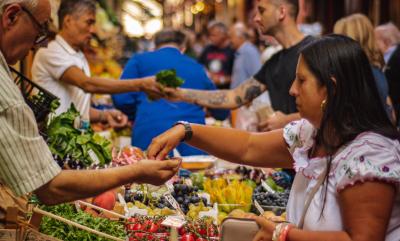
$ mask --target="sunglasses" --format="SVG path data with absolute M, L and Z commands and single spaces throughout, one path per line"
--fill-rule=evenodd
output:
M 45 23 L 41 24 L 28 9 L 22 6 L 22 10 L 28 15 L 36 26 L 39 31 L 39 33 L 36 38 L 34 44 L 37 45 L 41 44 L 43 42 L 47 39 L 49 34 L 48 27 L 48 22 L 46 21 Z

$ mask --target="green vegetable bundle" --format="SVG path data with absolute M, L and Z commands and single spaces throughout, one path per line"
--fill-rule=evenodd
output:
M 76 211 L 74 206 L 70 204 L 62 204 L 55 206 L 44 206 L 40 208 L 44 210 L 67 219 L 85 226 L 121 239 L 125 239 L 126 234 L 123 222 L 116 221 L 112 221 L 106 218 L 94 217 L 91 215 L 82 211 Z M 101 241 L 110 239 L 104 238 L 80 229 L 68 225 L 60 221 L 47 217 L 43 217 L 40 227 L 40 232 L 65 241 L 88 240 L 96 240 Z
M 90 128 L 84 132 L 78 129 L 74 128 L 74 121 L 80 114 L 72 104 L 68 111 L 52 119 L 47 128 L 48 144 L 53 155 L 57 157 L 60 166 L 62 166 L 64 162 L 75 161 L 69 164 L 81 166 L 82 167 L 88 167 L 94 164 L 101 166 L 110 163 L 112 158 L 111 153 L 111 142 L 104 138 L 94 133 Z M 70 165 L 71 169 L 75 167 Z
M 171 69 L 169 70 L 163 70 L 156 74 L 156 81 L 165 86 L 168 87 L 176 88 L 180 86 L 184 83 L 184 80 L 176 75 L 176 71 L 175 69 Z

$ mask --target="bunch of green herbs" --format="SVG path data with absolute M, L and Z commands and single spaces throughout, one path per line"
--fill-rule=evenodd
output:
M 61 204 L 54 206 L 41 206 L 41 209 L 85 226 L 121 239 L 125 239 L 126 234 L 123 222 L 110 220 L 105 218 L 95 217 L 81 210 L 77 211 L 73 205 L 69 204 Z M 98 241 L 110 240 L 74 227 L 57 220 L 44 216 L 40 226 L 40 232 L 65 241 L 87 240 Z
M 53 155 L 55 155 L 64 160 L 67 156 L 76 161 L 79 161 L 82 166 L 89 167 L 93 164 L 96 164 L 101 167 L 111 162 L 112 157 L 111 154 L 111 142 L 99 135 L 94 133 L 92 129 L 90 128 L 83 131 L 74 127 L 74 122 L 76 118 L 79 118 L 80 114 L 72 104 L 68 111 L 63 113 L 60 115 L 53 118 L 50 122 L 47 128 L 48 144 Z

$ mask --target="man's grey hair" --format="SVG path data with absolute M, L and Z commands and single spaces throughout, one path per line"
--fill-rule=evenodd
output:
M 212 29 L 217 28 L 221 30 L 222 32 L 227 33 L 228 33 L 228 29 L 226 25 L 223 22 L 214 20 L 209 23 L 207 27 L 208 31 L 210 31 Z
M 388 23 L 381 25 L 375 28 L 376 33 L 381 36 L 382 39 L 391 46 L 396 45 L 400 43 L 400 32 L 398 28 L 392 22 L 388 22 Z
M 235 36 L 241 37 L 247 40 L 248 38 L 249 40 L 249 36 L 248 29 L 244 23 L 242 22 L 238 22 L 233 25 L 234 34 L 237 35 Z
M 39 0 L 2 0 L 4 1 L 0 1 L 0 15 L 2 14 L 6 6 L 12 4 L 18 3 L 21 4 L 28 9 L 32 11 L 35 11 Z
M 73 15 L 78 16 L 83 13 L 87 11 L 95 13 L 96 11 L 96 1 L 92 0 L 61 0 L 61 3 L 58 12 L 59 28 L 62 29 L 64 18 L 68 15 Z

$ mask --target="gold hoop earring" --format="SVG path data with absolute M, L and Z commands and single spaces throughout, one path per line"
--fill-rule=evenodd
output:
M 326 107 L 326 99 L 324 99 L 321 103 L 320 107 L 322 108 L 320 109 L 324 111 Z

